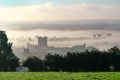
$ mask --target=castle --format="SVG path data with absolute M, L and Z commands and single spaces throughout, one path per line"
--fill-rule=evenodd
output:
M 35 48 L 42 49 L 47 49 L 48 48 L 47 41 L 47 37 L 37 37 L 37 45 L 35 45 L 27 43 L 27 48 L 30 49 L 34 48 L 37 49 Z
M 49 38 L 45 37 L 38 36 L 37 39 L 37 45 L 32 45 L 34 44 L 27 43 L 27 47 L 25 48 L 24 49 L 24 53 L 30 56 L 36 56 L 36 55 L 41 57 L 42 55 L 42 57 L 48 53 L 55 54 L 59 54 L 63 55 L 67 53 L 68 52 L 83 52 L 87 50 L 90 50 L 88 51 L 92 50 L 97 49 L 91 46 L 86 46 L 86 44 L 81 45 L 77 46 L 70 47 L 56 48 L 52 46 L 48 46 L 47 42 L 48 44 L 48 39 Z

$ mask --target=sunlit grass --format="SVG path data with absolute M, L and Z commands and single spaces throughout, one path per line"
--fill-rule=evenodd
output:
M 24 73 L 20 72 L 21 73 L 16 72 L 1 72 L 0 75 L 0 80 L 120 80 L 120 72 L 78 72 L 74 73 L 68 72 L 26 72 Z

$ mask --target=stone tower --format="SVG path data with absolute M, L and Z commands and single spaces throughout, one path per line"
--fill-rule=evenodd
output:
M 48 47 L 47 44 L 47 37 L 38 37 L 38 47 L 43 48 L 47 48 Z

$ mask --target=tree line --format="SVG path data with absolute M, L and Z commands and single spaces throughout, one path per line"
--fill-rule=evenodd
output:
M 85 71 L 120 71 L 120 51 L 118 47 L 116 46 L 112 48 L 111 48 L 106 51 L 101 51 L 97 50 L 97 49 L 92 51 L 78 52 L 69 52 L 65 55 L 53 54 L 55 55 L 47 54 L 44 59 L 45 60 L 42 60 L 36 57 L 30 57 L 25 60 L 27 61 L 24 61 L 23 65 L 29 68 L 31 72 L 32 71 L 67 71 L 71 72 L 74 71 L 72 72 Z

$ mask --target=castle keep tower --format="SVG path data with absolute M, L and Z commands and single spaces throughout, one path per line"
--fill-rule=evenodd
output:
M 47 37 L 38 37 L 38 47 L 43 48 L 47 48 L 48 47 L 47 44 Z

